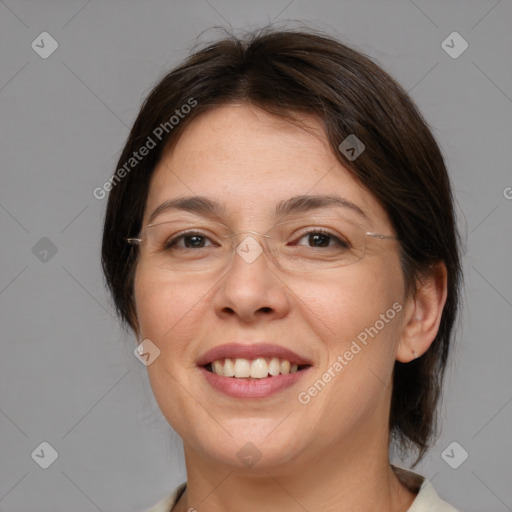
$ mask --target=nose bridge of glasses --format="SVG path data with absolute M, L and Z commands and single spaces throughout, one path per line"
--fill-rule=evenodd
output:
M 263 253 L 268 253 L 271 257 L 275 257 L 275 248 L 270 234 L 266 233 L 262 233 L 252 230 L 244 230 L 224 236 L 232 240 L 232 252 L 237 254 L 245 263 L 252 263 L 258 259 Z
M 242 239 L 242 235 L 246 235 L 248 236 L 253 235 L 263 237 L 268 239 L 272 236 L 266 233 L 262 233 L 252 230 L 243 230 L 245 231 L 240 231 L 232 233 L 224 236 L 227 238 L 231 238 L 238 241 Z

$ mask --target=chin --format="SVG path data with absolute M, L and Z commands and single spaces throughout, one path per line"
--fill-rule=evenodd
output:
M 214 461 L 222 465 L 251 470 L 267 470 L 285 465 L 297 457 L 302 451 L 301 445 L 306 447 L 308 443 L 305 439 L 298 439 L 297 433 L 301 431 L 300 427 L 290 430 L 291 424 L 281 431 L 279 425 L 284 418 L 268 418 L 244 420 L 237 417 L 236 421 L 228 422 L 219 420 L 226 430 L 220 428 L 217 424 L 206 430 L 210 433 L 197 433 L 196 443 L 202 452 Z M 216 430 L 216 436 L 211 436 L 212 429 Z M 187 440 L 183 438 L 185 445 Z

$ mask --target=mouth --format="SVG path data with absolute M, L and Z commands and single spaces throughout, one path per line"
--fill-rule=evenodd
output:
M 205 353 L 197 362 L 208 384 L 215 389 L 231 397 L 242 398 L 263 398 L 290 387 L 300 379 L 312 366 L 312 362 L 290 350 L 277 345 L 261 343 L 250 345 L 239 343 L 233 343 L 216 347 Z

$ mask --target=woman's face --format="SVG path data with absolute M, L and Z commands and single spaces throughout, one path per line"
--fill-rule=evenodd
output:
M 160 349 L 160 356 L 147 367 L 154 395 L 166 419 L 183 439 L 186 451 L 214 463 L 242 467 L 251 465 L 250 455 L 261 469 L 291 464 L 339 447 L 345 454 L 356 452 L 362 443 L 387 442 L 392 370 L 402 326 L 404 286 L 397 241 L 368 237 L 365 258 L 350 265 L 307 272 L 280 269 L 266 251 L 253 260 L 239 252 L 223 272 L 176 272 L 156 266 L 151 258 L 140 258 L 135 276 L 135 299 L 140 341 L 148 339 Z M 332 205 L 291 214 L 295 218 L 326 218 L 334 215 L 365 226 L 367 231 L 393 236 L 394 232 L 386 214 L 372 194 L 358 184 L 336 159 L 322 134 L 321 126 L 312 118 L 303 118 L 318 133 L 318 137 L 249 105 L 229 105 L 204 113 L 188 126 L 173 151 L 164 154 L 152 177 L 143 226 L 147 225 L 152 212 L 167 200 L 200 195 L 223 206 L 216 217 L 234 232 L 249 231 L 267 233 L 277 221 L 272 215 L 279 204 L 295 196 L 337 195 L 365 212 L 366 219 L 352 207 Z M 212 349 L 232 342 L 244 347 L 265 343 L 291 350 L 310 366 L 287 377 L 278 376 L 252 380 L 253 391 L 249 391 L 249 379 L 216 376 L 201 366 L 206 353 Z M 214 222 L 205 212 L 166 210 L 150 221 L 156 223 L 178 219 L 191 226 Z M 235 358 L 257 359 L 258 347 L 252 352 L 233 352 Z M 272 391 L 263 381 L 275 383 L 279 380 L 286 384 Z M 273 348 L 259 355 L 271 360 Z M 200 244 L 187 250 L 212 250 Z M 301 238 L 301 244 L 312 244 L 308 236 Z M 263 247 L 263 237 L 251 235 Z M 251 240 L 250 251 L 258 250 Z

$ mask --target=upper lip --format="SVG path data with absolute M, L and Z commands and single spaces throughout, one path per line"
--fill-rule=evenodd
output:
M 288 360 L 291 364 L 304 365 L 312 365 L 311 361 L 289 349 L 275 344 L 265 343 L 257 343 L 251 344 L 234 342 L 217 346 L 204 353 L 197 361 L 197 366 L 204 366 L 214 361 L 229 358 L 237 359 L 235 358 L 255 359 L 259 357 L 266 358 L 276 357 L 280 359 Z

